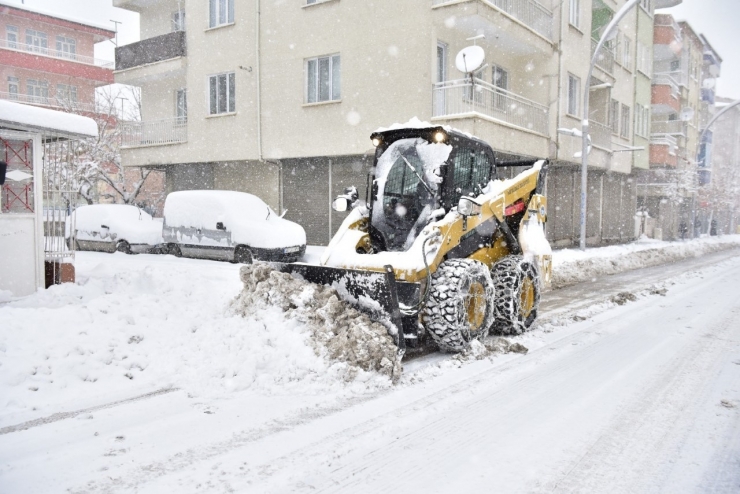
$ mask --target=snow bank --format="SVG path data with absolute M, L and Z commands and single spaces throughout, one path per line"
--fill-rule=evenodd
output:
M 131 244 L 141 244 L 156 245 L 162 243 L 162 221 L 154 218 L 146 212 L 135 206 L 119 204 L 100 204 L 82 206 L 76 209 L 72 215 L 79 240 L 109 241 L 114 242 L 123 238 Z M 107 226 L 107 232 L 101 226 Z
M 552 284 L 554 288 L 565 286 L 589 280 L 599 276 L 668 263 L 691 257 L 695 257 L 723 250 L 740 247 L 740 234 L 718 237 L 709 237 L 688 241 L 672 242 L 656 241 L 648 239 L 629 244 L 587 249 L 586 251 L 571 249 L 556 250 L 553 254 L 553 275 Z
M 253 247 L 266 248 L 277 248 L 306 244 L 306 237 L 304 229 L 296 223 L 281 218 L 266 204 L 258 197 L 251 194 L 233 191 L 208 190 L 172 192 L 167 196 L 164 208 L 165 223 L 167 227 L 215 230 L 217 223 L 222 222 L 226 231 L 231 233 L 231 244 L 245 244 Z M 196 244 L 205 243 L 204 238 L 191 240 Z M 189 243 L 184 238 L 182 243 Z
M 242 288 L 238 265 L 144 254 L 135 256 L 78 251 L 76 259 L 77 283 L 58 285 L 25 298 L 0 304 L 0 427 L 68 411 L 104 404 L 165 388 L 178 388 L 194 399 L 225 398 L 240 392 L 262 395 L 356 395 L 391 386 L 391 379 L 376 372 L 367 372 L 316 354 L 309 325 L 278 307 L 253 308 L 244 318 L 227 309 Z M 344 311 L 342 304 L 322 308 L 327 316 L 345 320 L 351 317 L 330 311 Z
M 317 355 L 344 366 L 343 378 L 348 381 L 354 379 L 363 372 L 377 373 L 394 381 L 398 380 L 402 370 L 398 349 L 389 335 L 387 328 L 342 300 L 335 289 L 297 279 L 290 275 L 276 271 L 267 264 L 258 263 L 241 267 L 240 275 L 245 287 L 232 304 L 233 311 L 246 317 L 261 309 L 278 308 L 283 312 L 287 320 L 298 322 L 310 332 L 309 343 Z

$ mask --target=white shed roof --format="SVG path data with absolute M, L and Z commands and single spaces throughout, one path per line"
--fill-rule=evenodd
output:
M 79 115 L 38 107 L 27 105 L 6 100 L 0 100 L 0 127 L 18 130 L 25 130 L 66 137 L 75 138 L 96 137 L 98 133 L 98 125 L 93 119 Z

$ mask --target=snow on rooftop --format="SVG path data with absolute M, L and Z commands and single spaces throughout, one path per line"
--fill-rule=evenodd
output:
M 0 0 L 0 7 L 8 7 L 29 12 L 63 20 L 107 31 L 110 33 L 110 37 L 113 38 L 115 33 L 110 26 L 106 26 L 66 15 L 62 15 L 34 7 L 30 7 L 24 4 L 12 3 L 4 0 Z
M 0 100 L 0 126 L 6 126 L 57 134 L 63 134 L 69 137 L 96 137 L 98 133 L 97 123 L 91 118 L 69 113 L 27 105 L 5 100 Z

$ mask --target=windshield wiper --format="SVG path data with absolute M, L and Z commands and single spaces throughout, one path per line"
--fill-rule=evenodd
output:
M 401 157 L 409 168 L 411 169 L 420 181 L 425 187 L 431 195 L 433 198 L 435 194 L 427 184 L 418 173 L 415 169 L 403 155 L 401 155 Z

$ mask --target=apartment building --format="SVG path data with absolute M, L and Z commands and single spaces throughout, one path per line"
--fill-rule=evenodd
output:
M 50 14 L 21 4 L 0 1 L 0 92 L 0 99 L 7 99 L 29 104 L 90 112 L 95 110 L 95 87 L 113 83 L 113 62 L 94 59 L 94 44 L 113 39 L 116 34 L 111 29 L 75 19 Z
M 721 61 L 704 37 L 696 34 L 687 22 L 678 23 L 670 14 L 660 14 L 655 17 L 652 101 L 652 117 L 650 141 L 650 170 L 640 174 L 638 188 L 638 209 L 647 215 L 643 231 L 650 236 L 667 240 L 698 234 L 695 228 L 702 220 L 697 214 L 699 183 L 698 155 L 701 127 L 714 113 L 713 106 L 714 92 L 706 89 L 711 71 L 713 82 L 719 75 Z M 703 165 L 707 171 L 711 166 L 711 133 L 705 139 Z
M 740 218 L 737 213 L 740 209 L 740 109 L 734 107 L 719 117 L 705 133 L 711 135 L 709 156 L 711 156 L 711 165 L 708 170 L 702 166 L 704 158 L 702 148 L 699 158 L 699 174 L 700 183 L 698 217 L 701 222 L 701 233 L 710 233 L 713 221 L 717 234 L 739 233 Z M 735 102 L 731 99 L 713 95 L 713 102 L 717 111 Z M 711 61 L 711 51 L 705 51 L 705 60 Z
M 122 160 L 125 167 L 144 167 L 166 171 L 166 191 L 202 188 L 241 190 L 259 195 L 275 208 L 306 227 L 309 243 L 326 243 L 345 215 L 330 211 L 330 201 L 349 184 L 365 190 L 374 152 L 369 136 L 374 129 L 414 117 L 437 124 L 449 125 L 483 138 L 505 157 L 533 156 L 550 158 L 553 163 L 548 184 L 550 203 L 548 235 L 556 245 L 572 245 L 579 234 L 580 162 L 580 139 L 557 133 L 559 128 L 581 128 L 583 92 L 589 95 L 592 148 L 589 158 L 587 238 L 590 244 L 625 241 L 635 238 L 636 187 L 632 169 L 649 167 L 649 151 L 633 151 L 648 142 L 654 8 L 677 3 L 670 0 L 643 0 L 619 25 L 619 31 L 602 52 L 590 81 L 585 81 L 597 39 L 626 0 L 431 0 L 423 2 L 308 0 L 292 2 L 262 2 L 258 0 L 113 0 L 113 5 L 141 13 L 141 42 L 117 48 L 115 81 L 142 87 L 142 122 L 127 125 Z M 487 60 L 472 78 L 456 70 L 454 60 L 459 50 L 474 43 L 484 48 Z

